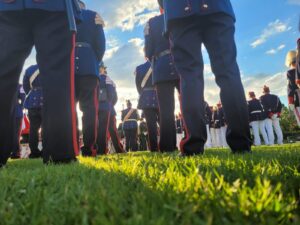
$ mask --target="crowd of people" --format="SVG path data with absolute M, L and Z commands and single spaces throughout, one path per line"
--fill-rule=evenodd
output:
M 79 0 L 53 0 L 49 2 L 23 0 L 27 3 L 21 6 L 11 1 L 0 1 L 0 42 L 1 46 L 0 61 L 2 67 L 0 73 L 0 95 L 8 97 L 0 99 L 0 167 L 4 165 L 9 157 L 16 158 L 20 157 L 20 136 L 22 128 L 23 107 L 27 110 L 30 124 L 29 138 L 30 158 L 43 158 L 43 163 L 68 163 L 76 160 L 76 155 L 95 156 L 109 153 L 108 140 L 111 140 L 115 152 L 120 153 L 148 149 L 153 152 L 173 152 L 180 148 L 181 156 L 191 156 L 204 153 L 204 147 L 229 147 L 233 153 L 240 154 L 251 153 L 251 145 L 261 146 L 260 134 L 265 145 L 274 145 L 274 130 L 279 144 L 283 144 L 283 136 L 280 127 L 280 116 L 282 105 L 278 96 L 271 94 L 269 87 L 263 86 L 263 95 L 259 98 L 251 91 L 247 102 L 236 58 L 236 47 L 234 39 L 234 27 L 235 17 L 230 1 L 182 1 L 158 0 L 161 14 L 150 19 L 144 28 L 145 46 L 145 62 L 136 67 L 135 78 L 139 99 L 137 109 L 133 108 L 131 102 L 127 100 L 127 108 L 122 111 L 121 129 L 124 133 L 125 141 L 123 146 L 117 127 L 115 105 L 118 99 L 116 85 L 108 75 L 106 67 L 103 62 L 106 42 L 104 31 L 104 21 L 98 13 L 87 9 L 84 2 Z M 287 78 L 289 82 L 288 89 L 289 108 L 300 123 L 299 96 L 299 57 L 295 50 L 288 54 L 286 64 L 289 68 Z M 204 43 L 210 57 L 213 72 L 220 90 L 220 102 L 214 106 L 210 106 L 204 99 L 203 61 L 201 47 Z M 17 84 L 24 63 L 33 45 L 36 47 L 38 64 L 30 66 L 25 73 L 22 85 Z M 177 89 L 182 113 L 175 117 L 175 94 Z M 82 120 L 82 140 L 77 125 L 78 119 Z M 76 102 L 82 112 L 81 119 L 76 113 Z M 140 118 L 138 108 L 146 122 L 140 122 L 140 133 L 138 130 Z M 250 131 L 250 125 L 254 137 L 252 142 Z

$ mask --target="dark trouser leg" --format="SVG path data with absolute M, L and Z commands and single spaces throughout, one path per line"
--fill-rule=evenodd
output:
M 124 130 L 125 138 L 126 146 L 126 150 L 128 153 L 131 148 L 131 147 L 130 143 L 131 145 L 130 140 L 130 130 Z
M 186 137 L 181 141 L 180 146 L 182 153 L 189 155 L 198 154 L 202 153 L 204 150 L 204 145 L 206 141 L 206 126 L 204 104 L 204 97 L 203 62 L 201 50 L 202 37 L 201 32 L 194 22 L 196 18 L 189 18 L 179 21 L 177 21 L 172 24 L 170 29 L 172 42 L 171 44 L 172 52 L 176 66 L 180 76 L 181 102 L 181 106 L 183 121 Z
M 39 108 L 35 109 L 29 109 L 28 111 L 28 115 L 30 123 L 30 128 L 29 141 L 29 145 L 31 152 L 32 155 L 40 155 L 40 150 L 38 149 L 39 139 L 39 130 L 41 127 L 42 120 L 41 113 L 41 109 Z
M 16 118 L 15 121 L 15 127 L 14 138 L 14 142 L 12 150 L 13 150 L 12 152 L 12 156 L 17 157 L 19 157 L 20 153 L 20 137 L 22 121 L 23 118 Z
M 82 120 L 83 144 L 84 144 L 83 149 L 91 155 L 96 155 L 96 144 L 98 124 L 98 94 L 99 90 L 98 85 L 99 82 L 97 76 L 76 76 L 76 88 L 79 90 L 76 90 L 76 97 L 79 102 L 80 109 L 83 113 Z
M 117 153 L 122 153 L 126 152 L 124 150 L 123 144 L 122 146 L 118 133 L 116 125 L 116 120 L 115 116 L 110 116 L 109 121 L 109 131 L 113 145 Z
M 16 102 L 17 88 L 20 74 L 25 60 L 29 54 L 32 47 L 32 39 L 29 27 L 25 24 L 24 14 L 21 12 L 0 12 L 0 64 L 1 67 L 0 72 L 0 116 L 1 120 L 0 127 L 0 167 L 5 164 L 10 155 L 11 151 L 13 150 L 14 126 L 15 115 L 13 111 Z
M 174 92 L 176 86 L 177 81 L 169 81 L 171 82 L 167 82 L 156 84 L 156 89 L 158 97 L 159 106 L 160 130 L 160 137 L 159 148 L 161 152 L 171 152 L 175 150 L 176 148 L 176 132 L 174 112 L 175 109 Z
M 129 140 L 130 138 L 130 143 L 132 151 L 138 151 L 137 136 L 137 129 L 131 129 L 130 131 L 129 129 L 130 135 Z
M 228 127 L 226 134 L 228 144 L 233 152 L 237 152 L 250 151 L 251 143 L 248 114 L 248 110 L 246 100 L 238 66 L 236 60 L 236 47 L 234 39 L 234 31 L 235 33 L 234 21 L 230 16 L 223 14 L 218 14 L 209 17 L 207 31 L 205 29 L 203 41 L 208 51 L 210 58 L 213 72 L 216 77 L 216 81 L 221 90 L 220 94 Z
M 110 112 L 108 111 L 100 110 L 99 113 L 99 121 L 98 136 L 97 140 L 98 148 L 98 154 L 107 154 L 108 152 L 107 140 L 109 117 Z
M 157 134 L 157 128 L 158 114 L 158 110 L 156 109 L 146 109 L 142 111 L 144 112 L 147 125 L 148 133 L 148 139 L 149 147 L 150 151 L 154 151 L 152 152 L 158 151 Z
M 51 161 L 58 162 L 68 162 L 73 161 L 78 153 L 78 144 L 76 134 L 75 90 L 74 83 L 74 54 L 73 49 L 75 40 L 75 36 L 70 32 L 66 12 L 50 12 L 40 11 L 36 18 L 36 24 L 33 30 L 37 55 L 37 60 L 39 65 L 41 76 L 44 99 L 44 104 L 42 113 L 43 121 L 42 127 L 43 131 L 43 135 L 44 163 Z

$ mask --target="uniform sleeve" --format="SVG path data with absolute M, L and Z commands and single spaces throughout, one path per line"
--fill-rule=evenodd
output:
M 135 81 L 137 90 L 140 95 L 142 91 L 140 79 L 137 72 L 137 68 L 136 67 L 135 74 Z
M 145 55 L 151 62 L 154 55 L 154 47 L 152 35 L 151 30 L 150 22 L 149 20 L 145 26 L 144 30 L 145 46 Z
M 260 99 L 259 99 L 265 113 L 268 113 L 269 111 L 263 98 L 261 96 Z
M 137 109 L 136 111 L 135 109 L 136 115 L 136 119 L 139 120 L 140 120 L 140 116 Z
M 21 100 L 21 101 L 22 106 L 25 100 L 26 96 L 26 95 L 24 91 L 23 87 L 21 87 L 18 92 L 18 99 Z
M 282 109 L 282 104 L 279 97 L 277 97 L 278 99 L 277 108 L 277 112 L 280 113 L 281 113 Z
M 103 21 L 99 14 L 96 14 L 95 17 L 95 23 L 96 27 L 95 32 L 95 48 L 97 58 L 99 62 L 102 61 L 106 48 L 106 40 L 103 27 L 104 27 L 104 23 Z M 99 19 L 100 17 L 101 19 Z
M 294 104 L 294 101 L 295 91 L 293 87 L 293 84 L 292 77 L 290 73 L 291 72 L 287 72 L 287 89 L 288 103 L 290 104 Z
M 27 69 L 23 78 L 23 87 L 26 94 L 27 96 L 30 91 L 31 90 L 29 78 L 30 78 L 30 73 L 28 69 Z
M 126 115 L 125 116 L 125 111 L 122 111 L 121 120 L 124 121 L 124 119 Z

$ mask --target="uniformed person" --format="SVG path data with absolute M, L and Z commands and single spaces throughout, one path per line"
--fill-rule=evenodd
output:
M 221 99 L 226 117 L 226 121 L 228 125 L 227 136 L 227 142 L 231 149 L 235 153 L 241 153 L 250 152 L 251 146 L 250 130 L 248 120 L 248 112 L 246 100 L 238 66 L 236 60 L 236 47 L 234 39 L 235 21 L 234 13 L 231 5 L 230 0 L 208 0 L 204 1 L 200 0 L 179 0 L 175 1 L 169 0 L 159 0 L 160 3 L 164 3 L 165 10 L 166 34 L 169 34 L 171 41 L 171 49 L 177 69 L 180 75 L 181 99 L 182 112 L 187 132 L 187 137 L 182 143 L 181 148 L 183 155 L 203 154 L 204 144 L 206 142 L 205 115 L 203 104 L 204 98 L 203 62 L 201 48 L 203 42 L 210 57 L 213 72 L 216 77 L 216 81 L 221 90 Z
M 17 92 L 18 92 L 17 96 L 17 100 L 14 111 L 15 115 L 15 119 L 14 124 L 15 128 L 14 137 L 14 144 L 12 150 L 12 152 L 10 158 L 15 159 L 21 158 L 20 157 L 20 140 L 21 132 L 23 117 L 23 106 L 25 98 L 25 96 L 26 96 L 22 85 L 19 85 L 18 88 Z
M 144 119 L 144 115 L 143 113 L 141 119 L 139 123 L 138 135 L 139 151 L 144 151 L 148 149 L 147 146 L 148 141 L 149 143 L 149 139 L 146 137 L 149 136 L 148 131 L 147 124 L 145 120 Z M 149 144 L 148 145 L 149 147 Z
M 221 129 L 222 119 L 222 115 L 218 109 L 218 106 L 215 106 L 213 109 L 212 118 L 214 130 L 215 147 L 222 147 L 222 133 Z
M 154 152 L 158 151 L 157 129 L 158 117 L 159 112 L 158 108 L 158 104 L 157 95 L 153 84 L 152 83 L 152 70 L 151 65 L 149 61 L 145 62 L 145 63 L 138 66 L 135 71 L 135 75 L 136 87 L 139 94 L 138 109 L 143 110 L 143 113 L 146 120 L 147 131 L 148 135 L 148 143 L 150 151 Z
M 74 34 L 70 31 L 70 27 L 74 28 L 74 17 L 73 12 L 78 19 L 80 11 L 76 0 L 51 0 L 46 1 L 32 0 L 11 0 L 7 1 L 0 1 L 0 63 L 1 67 L 0 74 L 0 95 L 5 97 L 0 97 L 0 117 L 2 120 L 0 124 L 0 167 L 6 163 L 12 149 L 13 129 L 14 114 L 12 112 L 16 99 L 16 91 L 20 74 L 25 60 L 30 53 L 34 44 L 37 52 L 37 61 L 42 75 L 41 80 L 43 89 L 44 101 L 42 116 L 44 118 L 43 127 L 43 148 L 44 152 L 43 157 L 44 163 L 51 161 L 58 163 L 66 163 L 76 160 L 75 156 L 78 151 L 78 147 L 76 139 L 76 117 L 74 99 L 74 67 L 73 46 Z M 69 22 L 67 14 L 69 15 Z
M 164 29 L 164 16 L 162 8 L 161 10 L 162 14 L 158 16 L 151 18 L 148 22 L 145 27 L 144 33 L 145 37 L 145 54 L 148 59 L 152 61 L 153 77 L 153 82 L 156 88 L 159 106 L 159 115 L 160 135 L 159 148 L 161 152 L 173 152 L 176 148 L 176 138 L 175 115 L 174 116 L 175 105 L 174 94 L 175 88 L 179 89 L 179 78 L 172 60 L 172 56 L 170 50 L 170 46 L 169 41 L 162 36 Z
M 175 116 L 175 120 L 176 134 L 176 148 L 177 146 L 179 150 L 179 145 L 181 140 L 182 140 L 184 133 L 183 124 L 182 117 L 180 113 L 179 113 Z
M 112 107 L 109 120 L 109 132 L 113 146 L 117 154 L 118 153 L 126 153 L 126 152 L 122 143 L 121 140 L 118 129 L 117 130 L 116 119 L 116 112 L 113 106 Z
M 131 104 L 130 100 L 126 100 L 127 108 L 123 110 L 122 111 L 122 119 L 123 125 L 122 123 L 124 133 L 125 133 L 126 145 L 126 149 L 127 153 L 131 148 L 131 151 L 136 151 L 138 150 L 137 137 L 138 125 L 137 121 L 139 120 L 139 115 L 137 109 L 132 108 L 132 104 Z
M 210 133 L 210 125 L 212 118 L 212 112 L 208 103 L 206 101 L 204 102 L 205 112 L 206 124 L 207 140 L 205 144 L 206 149 L 207 148 L 211 148 L 212 146 L 212 139 Z
M 85 4 L 80 1 L 80 6 L 82 10 L 82 21 L 78 26 L 78 30 L 76 38 L 75 63 L 76 68 L 75 70 L 76 98 L 79 103 L 80 109 L 83 113 L 82 120 L 83 146 L 81 148 L 82 156 L 96 156 L 97 152 L 96 139 L 97 141 L 98 118 L 98 113 L 99 79 L 99 71 L 98 67 L 100 62 L 101 62 L 105 52 L 105 37 L 103 29 L 104 24 L 102 20 L 98 21 L 99 14 L 93 11 L 85 9 Z
M 290 111 L 294 113 L 298 125 L 300 128 L 300 90 L 296 80 L 298 79 L 296 73 L 297 75 L 297 51 L 290 51 L 287 53 L 285 65 L 289 68 L 289 69 L 287 73 L 287 80 L 288 82 L 287 89 L 288 103 Z
M 116 111 L 114 107 L 116 104 L 118 100 L 118 93 L 117 95 L 116 85 L 112 79 L 111 81 L 113 86 L 112 97 L 111 108 L 109 120 L 109 125 L 108 129 L 111 140 L 116 153 L 126 153 L 126 152 L 122 143 L 121 142 L 120 136 L 117 128 Z M 106 73 L 107 75 L 107 70 Z
M 226 120 L 222 104 L 220 101 L 217 105 L 218 109 L 218 113 L 220 116 L 221 133 L 221 145 L 222 147 L 226 147 L 228 146 L 227 144 L 226 137 L 227 127 Z
M 266 115 L 263 108 L 262 104 L 260 102 L 256 97 L 255 93 L 251 91 L 251 92 L 247 93 L 249 94 L 250 101 L 249 99 L 248 103 L 249 119 L 250 125 L 252 128 L 254 139 L 254 145 L 256 146 L 260 146 L 261 144 L 260 133 L 262 134 L 264 141 L 265 145 L 269 145 L 268 136 L 265 127 L 266 127 L 265 123 Z
M 41 76 L 38 65 L 32 65 L 27 69 L 23 78 L 23 84 L 24 90 L 26 94 L 26 99 L 24 103 L 24 108 L 28 110 L 28 117 L 30 122 L 29 145 L 31 153 L 30 152 L 29 158 L 38 158 L 42 157 L 42 152 L 39 148 L 39 138 L 40 130 L 42 126 L 43 117 L 42 116 L 42 110 L 44 102 L 43 98 L 43 94 L 41 80 Z
M 270 91 L 269 87 L 265 86 L 263 88 L 263 94 L 260 98 L 260 101 L 263 107 L 264 111 L 266 115 L 265 124 L 268 137 L 269 145 L 274 145 L 274 139 L 273 126 L 277 137 L 277 143 L 279 144 L 283 144 L 283 136 L 282 131 L 280 125 L 280 118 L 282 107 L 281 101 L 280 100 L 278 96 L 271 94 L 270 95 Z
M 99 114 L 98 135 L 97 140 L 98 150 L 98 154 L 103 155 L 103 154 L 107 154 L 109 153 L 107 141 L 108 137 L 109 127 L 109 123 L 110 115 L 114 102 L 114 86 L 112 81 L 107 75 L 106 68 L 102 61 L 100 64 L 99 71 L 100 76 L 99 95 Z

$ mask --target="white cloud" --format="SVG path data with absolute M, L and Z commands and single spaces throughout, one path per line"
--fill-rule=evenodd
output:
M 269 38 L 278 34 L 291 30 L 291 27 L 287 25 L 289 24 L 287 23 L 281 22 L 280 20 L 276 20 L 276 21 L 269 23 L 267 27 L 263 30 L 260 36 L 253 42 L 251 44 L 252 47 L 255 48 L 260 45 L 261 45 L 266 42 Z
M 277 54 L 278 52 L 285 48 L 285 45 L 283 44 L 279 46 L 275 49 L 273 48 L 267 51 L 266 50 L 266 54 L 271 55 Z
M 107 50 L 104 60 L 105 63 L 108 67 L 108 72 L 112 79 L 116 81 L 119 86 L 126 87 L 134 85 L 134 71 L 137 66 L 145 62 L 143 51 L 144 41 L 138 38 L 134 38 L 129 40 L 126 44 Z
M 157 1 L 153 0 L 152 1 L 138 0 L 118 0 L 100 1 L 90 0 L 88 6 L 88 7 L 99 12 L 104 19 L 106 23 L 108 29 L 113 28 L 119 28 L 124 31 L 125 30 L 132 30 L 135 26 L 140 25 L 144 25 L 147 21 L 149 19 L 154 16 L 158 14 L 158 6 Z
M 254 91 L 258 97 L 262 95 L 262 89 L 264 85 L 269 86 L 272 93 L 277 95 L 281 97 L 285 102 L 286 98 L 286 86 L 285 88 L 286 81 L 286 77 L 284 72 L 280 72 L 275 74 L 268 74 L 246 75 L 242 74 L 242 80 L 244 87 L 246 96 L 249 91 Z M 220 99 L 219 94 L 220 90 L 215 81 L 215 76 L 210 72 L 206 69 L 204 80 L 205 84 L 205 93 L 204 91 L 206 101 L 211 105 L 215 105 Z M 205 65 L 205 68 L 209 68 L 211 65 Z

